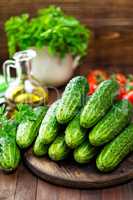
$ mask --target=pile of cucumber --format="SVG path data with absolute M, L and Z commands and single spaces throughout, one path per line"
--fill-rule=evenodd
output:
M 113 80 L 107 80 L 102 82 L 92 96 L 88 97 L 87 95 L 89 88 L 86 78 L 82 76 L 76 76 L 67 85 L 63 93 L 61 98 L 56 101 L 48 108 L 45 106 L 34 108 L 34 112 L 38 113 L 35 121 L 29 120 L 22 121 L 17 127 L 16 136 L 16 140 L 17 146 L 21 149 L 26 149 L 32 145 L 34 155 L 39 156 L 37 157 L 48 155 L 51 160 L 58 161 L 72 157 L 78 163 L 82 164 L 89 163 L 92 158 L 96 160 L 97 169 L 103 172 L 109 172 L 115 169 L 126 156 L 133 151 L 133 125 L 131 121 L 133 110 L 131 103 L 126 100 L 117 101 L 116 98 L 119 88 L 117 82 Z

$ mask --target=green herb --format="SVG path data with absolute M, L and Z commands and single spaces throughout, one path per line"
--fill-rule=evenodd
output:
M 26 104 L 21 104 L 17 105 L 17 111 L 15 113 L 15 119 L 18 124 L 22 122 L 23 121 L 28 121 L 26 120 L 35 121 L 37 118 L 37 116 L 33 109 L 30 105 Z
M 35 121 L 37 118 L 37 114 L 36 114 L 31 106 L 27 104 L 19 104 L 17 107 L 17 112 L 16 110 L 14 119 L 15 120 L 9 119 L 7 117 L 5 106 L 0 107 L 0 137 L 3 136 L 10 136 L 15 138 L 16 134 L 16 130 L 17 126 L 20 122 L 29 120 L 31 121 Z
M 59 53 L 62 58 L 65 54 L 70 53 L 74 56 L 79 56 L 81 57 L 85 55 L 87 51 L 87 48 L 90 37 L 90 32 L 85 26 L 81 25 L 79 21 L 73 17 L 65 15 L 62 10 L 58 7 L 51 6 L 47 8 L 39 10 L 36 17 L 29 19 L 29 14 L 24 14 L 20 16 L 11 17 L 10 19 L 6 21 L 5 26 L 5 30 L 7 34 L 9 53 L 11 57 L 15 52 L 18 47 L 21 51 L 30 47 L 34 47 L 38 48 L 47 47 L 50 54 L 54 55 Z
M 5 106 L 1 106 L 3 107 L 0 107 L 0 137 L 3 136 L 8 136 L 15 137 L 16 133 L 16 129 L 17 125 L 16 127 L 16 122 L 7 118 L 6 113 Z

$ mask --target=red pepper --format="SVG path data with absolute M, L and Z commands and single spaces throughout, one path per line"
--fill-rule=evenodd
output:
M 127 80 L 126 76 L 122 73 L 116 73 L 112 75 L 113 78 L 121 85 L 122 85 L 126 84 Z
M 97 87 L 97 85 L 92 83 L 90 83 L 89 86 L 89 90 L 88 95 L 92 95 Z
M 126 89 L 124 87 L 120 87 L 117 98 L 118 100 L 122 100 L 127 93 Z
M 131 91 L 130 91 L 125 95 L 124 95 L 123 99 L 125 99 L 129 100 L 129 103 L 130 101 L 133 105 L 133 90 Z
M 89 83 L 98 84 L 104 80 L 108 79 L 108 75 L 107 72 L 106 72 L 103 70 L 98 69 L 90 71 L 87 77 Z
M 107 79 L 108 79 L 108 75 L 105 71 L 100 69 L 95 69 L 97 70 L 91 70 L 88 75 L 87 78 L 90 88 L 88 95 L 89 93 L 89 95 L 93 94 L 99 83 Z

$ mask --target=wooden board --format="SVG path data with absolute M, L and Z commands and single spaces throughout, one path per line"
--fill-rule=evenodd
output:
M 133 154 L 131 155 L 123 162 L 121 164 L 115 171 L 109 174 L 103 174 L 99 172 L 96 168 L 95 163 L 93 162 L 87 165 L 78 165 L 73 161 L 68 160 L 68 161 L 61 162 L 57 163 L 50 160 L 46 157 L 40 158 L 38 158 L 33 155 L 31 150 L 29 150 L 23 154 L 24 162 L 25 164 L 30 170 L 32 172 L 39 177 L 51 183 L 63 186 L 75 188 L 80 188 L 84 189 L 89 188 L 103 188 L 120 184 L 124 183 L 132 179 L 133 179 Z M 129 73 L 133 73 L 133 68 L 129 66 L 121 68 L 120 66 L 115 67 L 110 65 L 105 69 L 110 73 L 119 72 Z M 87 74 L 90 69 L 87 65 L 83 65 L 83 66 L 78 68 L 75 73 L 75 75 L 87 75 Z M 51 92 L 50 98 L 50 102 L 53 102 L 55 98 L 55 94 Z M 62 93 L 63 89 L 62 87 L 59 91 Z M 93 67 L 95 70 L 95 64 L 94 62 Z
M 103 174 L 98 171 L 95 166 L 95 163 L 91 163 L 86 165 L 78 165 L 73 161 L 69 160 L 57 163 L 50 160 L 46 157 L 40 158 L 38 158 L 33 155 L 31 150 L 28 150 L 24 155 L 24 162 L 27 167 L 36 175 L 41 178 L 51 183 L 68 187 L 77 188 L 102 188 L 119 184 L 124 183 L 132 179 L 133 177 L 133 155 L 131 155 L 125 160 L 120 165 L 114 172 L 107 174 Z

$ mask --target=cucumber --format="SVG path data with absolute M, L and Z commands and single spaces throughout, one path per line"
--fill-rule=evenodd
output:
M 104 81 L 100 84 L 95 92 L 90 98 L 87 102 L 81 113 L 80 120 L 80 124 L 85 128 L 89 128 L 96 124 L 105 114 L 110 107 L 111 107 L 116 96 L 118 91 L 118 85 L 116 81 L 112 80 L 108 80 Z
M 54 142 L 50 145 L 48 152 L 48 154 L 51 160 L 58 161 L 65 159 L 68 155 L 69 151 L 69 148 L 67 146 L 65 142 L 65 138 L 64 135 L 60 135 L 59 137 L 58 135 Z
M 52 104 L 49 108 L 42 122 L 39 130 L 39 134 L 37 138 L 39 138 L 40 141 L 45 144 L 49 144 L 52 143 L 52 142 L 56 137 L 58 133 L 60 126 L 58 122 L 57 123 L 56 114 L 56 110 L 60 100 L 58 100 Z
M 115 169 L 126 156 L 133 151 L 133 124 L 130 124 L 124 131 L 113 140 L 104 147 L 101 152 L 97 158 L 96 163 L 98 169 L 102 172 L 109 172 Z
M 72 148 L 72 149 L 77 147 L 78 146 L 85 140 L 86 136 L 86 132 L 87 130 L 80 126 L 80 113 L 71 120 L 73 121 L 70 121 L 65 131 L 65 140 L 67 145 L 71 148 Z
M 36 139 L 35 143 L 33 147 L 33 151 L 36 156 L 42 156 L 46 154 L 47 154 L 48 146 L 49 146 L 48 144 L 52 143 L 52 142 L 56 137 L 58 133 L 60 126 L 58 122 L 57 123 L 56 115 L 56 111 L 58 104 L 60 100 L 58 100 L 52 104 L 49 108 L 41 124 L 39 131 L 39 133 Z
M 35 156 L 40 157 L 46 155 L 48 151 L 48 147 L 50 146 L 46 145 L 41 141 L 39 140 L 41 139 L 37 138 L 35 143 L 33 147 L 33 151 L 34 155 L 37 155 Z
M 89 139 L 91 144 L 95 146 L 99 146 L 104 144 L 108 142 L 114 138 L 117 134 L 121 132 L 124 127 L 130 122 L 133 111 L 133 106 L 126 100 L 122 100 L 114 105 L 111 109 L 98 123 L 92 130 L 89 134 Z
M 80 146 L 75 149 L 73 154 L 74 156 L 75 161 L 78 163 L 83 164 L 87 163 L 96 155 L 97 151 L 97 149 L 93 146 L 92 146 L 88 140 L 86 141 L 84 141 Z
M 10 137 L 11 136 L 2 136 L 4 137 L 0 137 L 0 165 L 1 169 L 5 171 L 10 171 L 8 172 L 15 170 L 18 166 L 20 162 L 21 158 L 20 151 L 17 146 L 16 143 L 15 139 Z
M 35 112 L 37 117 L 36 121 L 29 121 L 31 120 L 22 121 L 19 125 L 17 129 L 16 140 L 16 141 L 18 145 L 21 149 L 26 148 L 27 148 L 32 144 L 36 137 L 38 133 L 38 129 L 40 125 L 43 118 L 47 111 L 47 106 L 39 106 L 41 107 L 34 108 L 34 112 Z
M 86 78 L 82 76 L 78 76 L 74 78 L 67 84 L 67 85 L 63 94 L 60 102 L 56 112 L 57 121 L 62 124 L 65 123 L 69 122 L 77 113 L 81 107 L 84 103 L 86 96 L 87 93 L 89 88 Z

